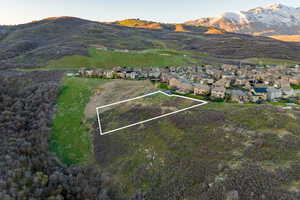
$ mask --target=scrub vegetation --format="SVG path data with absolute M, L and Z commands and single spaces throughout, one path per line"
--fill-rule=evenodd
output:
M 212 103 L 195 109 L 141 125 L 120 131 L 104 137 L 95 136 L 94 144 L 97 161 L 105 171 L 115 174 L 121 185 L 124 194 L 130 196 L 138 190 L 142 191 L 146 199 L 225 199 L 233 193 L 238 195 L 240 199 L 260 199 L 264 197 L 268 199 L 279 199 L 285 196 L 289 199 L 299 198 L 299 193 L 290 192 L 293 187 L 293 182 L 298 180 L 300 145 L 299 125 L 300 111 L 288 111 L 269 105 L 247 105 Z M 104 112 L 104 120 L 117 122 L 121 120 L 127 120 L 158 111 L 153 110 L 145 105 L 125 111 L 121 109 L 114 112 L 108 111 Z M 134 112 L 135 116 L 128 114 Z
M 54 153 L 49 152 L 49 141 L 52 134 L 50 127 L 53 115 L 55 111 L 55 101 L 59 93 L 59 83 L 63 74 L 59 71 L 45 71 L 31 72 L 9 71 L 3 71 L 0 75 L 0 138 L 1 145 L 0 150 L 0 200 L 25 199 L 42 199 L 55 200 L 70 199 L 74 200 L 93 199 L 120 199 L 117 194 L 116 190 L 112 188 L 110 183 L 103 176 L 101 170 L 91 165 L 85 165 L 83 166 L 75 165 L 68 167 L 59 161 Z M 59 134 L 69 133 L 64 131 Z M 70 135 L 66 135 L 67 138 L 70 139 Z

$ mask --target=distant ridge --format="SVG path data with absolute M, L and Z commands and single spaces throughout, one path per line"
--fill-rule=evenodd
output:
M 76 17 L 68 16 L 59 16 L 57 17 L 50 17 L 44 18 L 40 20 L 33 20 L 32 23 L 42 21 L 49 21 L 61 19 L 71 18 L 75 18 Z
M 300 35 L 300 8 L 295 8 L 287 6 L 278 3 L 271 5 L 262 7 L 258 7 L 247 11 L 227 12 L 221 14 L 214 17 L 206 18 L 202 18 L 186 22 L 184 23 L 188 25 L 215 27 L 223 29 L 229 32 L 233 32 L 247 34 L 266 36 L 294 35 Z M 275 38 L 289 41 L 292 39 L 289 37 L 275 37 Z M 294 38 L 299 38 L 294 36 L 293 41 L 299 41 Z
M 193 26 L 182 24 L 165 24 L 154 22 L 143 22 L 146 28 L 140 26 L 141 21 L 135 21 L 138 25 L 120 25 L 120 23 L 112 23 L 108 24 L 71 17 L 51 17 L 37 22 L 11 26 L 0 26 L 0 68 L 21 67 L 34 67 L 45 66 L 51 61 L 67 56 L 75 55 L 82 56 L 89 56 L 89 47 L 101 46 L 111 49 L 122 49 L 139 51 L 149 49 L 165 49 L 178 51 L 191 52 L 202 55 L 194 59 L 204 59 L 206 63 L 226 62 L 230 63 L 249 58 L 266 58 L 287 59 L 296 61 L 300 61 L 300 44 L 296 43 L 288 43 L 265 37 L 255 37 L 250 35 L 231 33 L 222 30 L 218 28 Z
M 153 22 L 144 20 L 136 19 L 126 19 L 124 20 L 112 22 L 110 23 L 112 24 L 124 26 L 131 27 L 139 28 L 154 29 L 160 29 L 164 28 L 160 25 L 160 23 Z

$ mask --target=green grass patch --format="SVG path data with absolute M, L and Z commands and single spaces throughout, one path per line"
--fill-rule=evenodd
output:
M 102 84 L 106 82 L 106 80 L 93 79 L 77 78 L 65 78 L 63 84 L 61 88 L 60 95 L 57 101 L 57 112 L 54 118 L 52 126 L 52 131 L 53 131 L 51 139 L 50 148 L 51 151 L 56 153 L 59 158 L 65 163 L 69 165 L 77 163 L 81 163 L 88 162 L 92 157 L 92 150 L 91 139 L 89 134 L 88 123 L 84 119 L 84 109 L 90 98 L 92 89 L 97 87 Z
M 167 83 L 155 82 L 154 81 L 155 86 L 160 89 L 163 90 L 172 90 L 171 87 L 170 89 Z
M 300 85 L 296 85 L 292 84 L 291 87 L 296 90 L 300 90 Z
M 284 106 L 288 103 L 293 103 L 291 100 L 287 99 L 282 99 L 276 102 L 268 102 L 268 104 L 270 104 L 274 106 Z
M 243 61 L 248 62 L 249 62 L 262 65 L 270 64 L 285 65 L 296 65 L 300 63 L 300 61 L 295 61 L 286 59 L 282 59 L 266 58 L 248 58 L 243 60 Z
M 180 52 L 172 50 L 153 50 L 141 51 L 119 52 L 101 50 L 97 50 L 94 48 L 89 48 L 89 52 L 90 56 L 82 56 L 78 55 L 66 56 L 60 59 L 52 61 L 44 68 L 53 69 L 76 69 L 84 67 L 103 68 L 111 68 L 116 66 L 141 67 L 161 67 L 172 66 L 193 65 L 197 65 L 199 61 L 186 54 L 188 52 Z

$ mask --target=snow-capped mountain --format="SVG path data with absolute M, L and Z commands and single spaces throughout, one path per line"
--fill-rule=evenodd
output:
M 250 34 L 259 35 L 269 36 L 280 35 L 300 35 L 300 8 L 289 7 L 281 4 L 275 4 L 267 6 L 255 8 L 248 11 L 226 12 L 222 14 L 215 17 L 207 18 L 202 18 L 184 23 L 190 25 L 205 26 L 214 26 L 225 30 L 230 32 L 234 32 Z

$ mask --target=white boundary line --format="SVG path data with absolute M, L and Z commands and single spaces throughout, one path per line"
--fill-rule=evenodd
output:
M 126 100 L 125 100 L 110 104 L 99 107 L 96 108 L 97 115 L 99 127 L 100 135 L 104 135 L 115 132 L 120 130 L 138 125 L 144 123 L 157 119 L 167 116 L 175 114 L 181 112 L 191 109 L 207 104 L 208 102 L 205 101 L 192 98 L 178 95 L 171 94 L 171 95 L 161 91 L 156 91 L 158 92 L 155 92 L 144 95 Z M 150 119 L 139 122 L 129 125 L 119 128 L 110 131 L 104 132 L 103 133 L 102 128 L 99 113 L 99 109 L 127 102 L 133 100 L 139 99 L 156 94 L 158 94 L 159 93 L 165 95 L 169 97 L 177 97 L 187 99 L 194 101 L 201 102 L 201 104 L 194 105 L 187 108 L 182 109 L 172 112 L 155 117 Z

